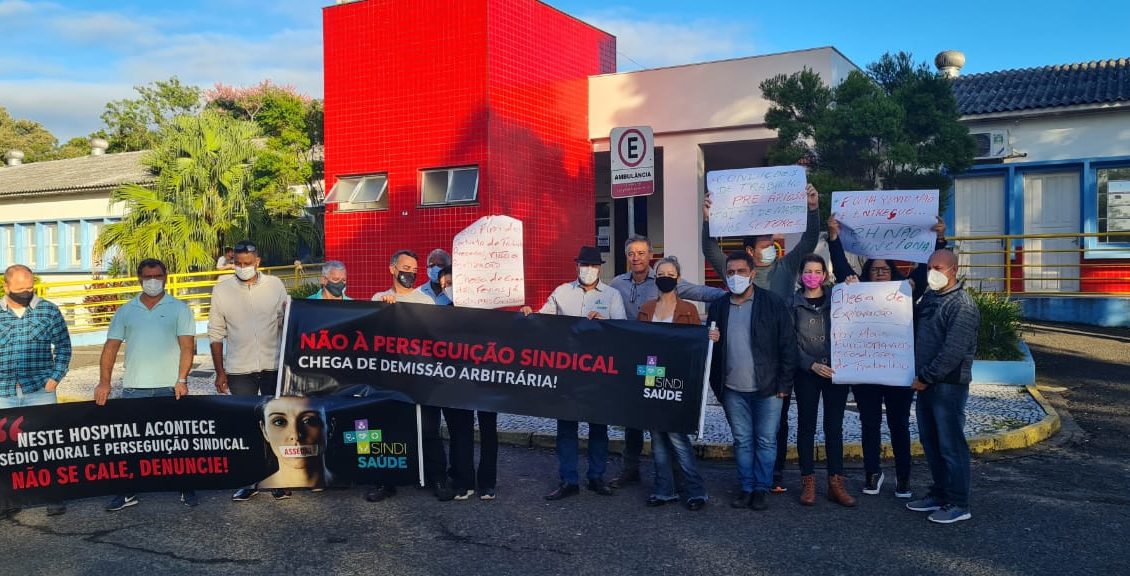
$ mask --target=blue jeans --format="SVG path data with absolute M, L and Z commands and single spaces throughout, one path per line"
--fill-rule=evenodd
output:
M 125 399 L 136 398 L 152 398 L 175 397 L 175 387 L 160 387 L 158 388 L 123 388 L 121 398 Z
M 941 502 L 968 509 L 971 483 L 970 454 L 964 433 L 966 403 L 969 392 L 968 386 L 940 383 L 918 392 L 916 410 L 920 441 L 929 466 L 933 482 L 928 494 Z
M 766 492 L 770 491 L 776 455 L 777 434 L 783 400 L 775 396 L 761 396 L 756 393 L 737 392 L 727 388 L 723 393 L 722 403 L 734 437 L 734 452 L 742 492 Z
M 688 435 L 684 433 L 672 433 L 651 431 L 652 447 L 655 469 L 655 475 L 652 495 L 662 500 L 678 500 L 673 471 L 673 466 L 678 466 L 684 482 L 687 498 L 706 498 L 704 482 L 697 469 L 693 447 Z
M 56 394 L 54 391 L 47 391 L 44 389 L 34 392 L 28 393 L 24 393 L 17 389 L 16 395 L 0 397 L 0 409 L 15 408 L 30 406 L 54 404 L 57 403 Z
M 577 462 L 579 449 L 578 432 L 578 422 L 573 421 L 557 420 L 556 446 L 559 464 L 560 481 L 566 484 L 577 485 L 579 476 Z M 589 423 L 588 452 L 588 464 L 587 477 L 589 481 L 598 481 L 602 480 L 606 467 L 609 447 L 607 425 Z

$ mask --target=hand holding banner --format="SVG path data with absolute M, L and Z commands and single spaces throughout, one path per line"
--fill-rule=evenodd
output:
M 525 304 L 523 252 L 523 225 L 521 221 L 507 216 L 487 216 L 481 218 L 455 236 L 453 243 L 453 289 L 455 306 L 490 309 L 511 306 L 517 306 Z
M 833 382 L 839 384 L 878 384 L 909 387 L 914 377 L 914 353 L 912 292 L 908 281 L 896 282 L 871 282 L 837 285 L 832 289 L 831 312 L 831 359 L 834 372 Z
M 845 251 L 869 258 L 904 260 L 925 263 L 934 250 L 936 236 L 932 229 L 937 220 L 939 199 L 937 190 L 905 191 L 901 190 L 881 191 L 837 191 L 832 194 L 832 211 L 840 225 L 840 238 Z
M 801 232 L 807 229 L 807 205 L 806 178 L 803 168 L 796 166 L 711 171 L 707 175 L 707 189 L 711 196 L 710 220 L 710 236 L 737 236 Z

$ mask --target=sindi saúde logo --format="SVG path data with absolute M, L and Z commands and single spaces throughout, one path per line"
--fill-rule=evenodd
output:
M 358 468 L 365 469 L 408 469 L 409 465 L 408 456 L 408 444 L 401 442 L 384 442 L 383 433 L 378 429 L 370 430 L 368 419 L 359 419 L 354 421 L 354 430 L 344 432 L 344 443 L 356 445 Z
M 658 365 L 658 356 L 648 356 L 645 364 L 637 365 L 637 376 L 644 376 L 644 382 L 643 397 L 647 398 L 668 401 L 681 402 L 684 384 L 684 380 L 677 378 L 668 378 L 666 372 L 666 367 Z

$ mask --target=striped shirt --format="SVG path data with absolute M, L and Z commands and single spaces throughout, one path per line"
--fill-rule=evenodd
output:
M 17 395 L 17 385 L 24 394 L 41 391 L 48 380 L 61 381 L 68 371 L 72 353 L 70 338 L 66 323 L 57 306 L 50 302 L 35 297 L 20 317 L 9 307 L 7 297 L 0 297 L 0 397 L 8 397 Z

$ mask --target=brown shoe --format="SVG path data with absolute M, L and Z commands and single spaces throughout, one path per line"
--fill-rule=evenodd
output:
M 801 475 L 801 485 L 800 504 L 807 506 L 813 506 L 816 502 L 816 497 L 815 478 L 814 474 Z
M 833 475 L 828 477 L 828 499 L 841 505 L 847 507 L 852 507 L 856 506 L 856 501 L 847 491 L 844 486 L 844 479 L 842 475 Z

